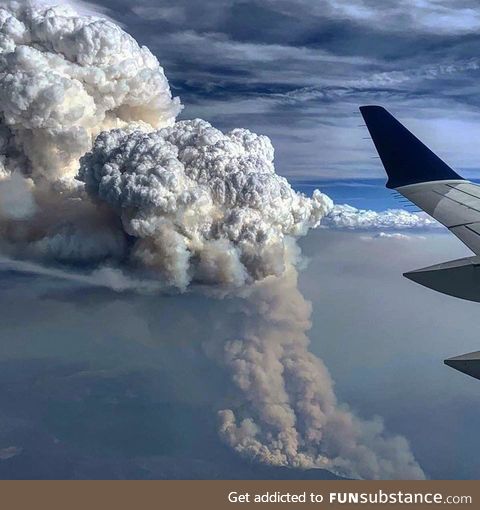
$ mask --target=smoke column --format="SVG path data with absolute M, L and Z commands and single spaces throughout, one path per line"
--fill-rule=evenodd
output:
M 62 267 L 44 274 L 63 274 L 68 270 L 114 271 L 117 289 L 130 288 L 121 275 L 158 282 L 159 287 L 184 292 L 195 289 L 214 299 L 239 298 L 245 317 L 243 328 L 224 343 L 214 338 L 204 346 L 206 352 L 231 374 L 243 404 L 219 412 L 221 438 L 241 455 L 264 463 L 297 467 L 324 467 L 346 476 L 366 478 L 423 478 L 423 472 L 416 462 L 405 439 L 387 435 L 380 420 L 362 421 L 336 401 L 330 376 L 322 361 L 308 351 L 311 308 L 298 290 L 296 265 L 301 256 L 295 240 L 317 226 L 333 205 L 330 199 L 317 190 L 310 199 L 294 191 L 286 180 L 274 172 L 274 150 L 269 139 L 240 128 L 224 134 L 202 119 L 174 122 L 181 108 L 180 101 L 172 96 L 162 68 L 153 54 L 108 20 L 78 14 L 69 7 L 47 7 L 3 2 L 0 12 L 0 251 L 9 260 L 22 258 L 24 267 L 41 272 L 38 267 Z

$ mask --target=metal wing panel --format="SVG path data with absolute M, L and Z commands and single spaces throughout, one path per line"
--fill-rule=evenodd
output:
M 447 186 L 454 187 L 455 189 L 463 192 L 479 199 L 480 201 L 480 186 L 477 185 L 467 181 L 463 181 L 463 182 L 456 184 L 447 184 Z
M 397 191 L 445 226 L 470 249 L 476 254 L 480 256 L 480 186 L 467 181 L 436 181 L 411 185 L 397 188 Z
M 467 193 L 452 186 L 443 185 L 443 189 L 437 189 L 436 192 L 452 201 L 465 206 L 471 209 L 476 210 L 480 210 L 480 198 L 477 197 L 469 193 Z
M 449 181 L 447 182 L 429 182 L 417 184 L 396 188 L 396 190 L 416 205 L 438 221 L 449 228 L 466 224 L 480 222 L 480 199 L 459 189 L 459 181 Z M 478 189 L 474 192 L 480 193 Z

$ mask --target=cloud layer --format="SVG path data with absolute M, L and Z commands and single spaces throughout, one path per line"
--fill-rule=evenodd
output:
M 371 143 L 362 140 L 366 133 L 355 114 L 361 104 L 380 103 L 389 108 L 456 167 L 478 176 L 478 155 L 475 142 L 479 136 L 479 102 L 476 87 L 479 65 L 477 51 L 480 10 L 476 0 L 466 0 L 454 4 L 447 0 L 406 1 L 401 3 L 389 0 L 378 3 L 367 0 L 291 0 L 205 1 L 200 5 L 194 0 L 166 0 L 160 5 L 154 0 L 139 0 L 133 5 L 127 0 L 95 0 L 97 4 L 129 29 L 137 39 L 152 49 L 169 71 L 170 80 L 187 105 L 185 116 L 205 118 L 223 130 L 240 124 L 270 136 L 277 147 L 277 167 L 281 174 L 294 178 L 317 177 L 382 176 L 382 167 L 370 158 L 375 154 Z M 452 145 L 451 130 L 459 134 Z

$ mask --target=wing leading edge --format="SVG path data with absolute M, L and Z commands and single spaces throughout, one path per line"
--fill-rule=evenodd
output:
M 464 179 L 445 163 L 387 111 L 381 106 L 361 106 L 360 110 L 384 167 L 388 177 L 387 187 L 395 190 L 445 226 L 470 249 L 474 252 L 476 256 L 405 273 L 406 277 L 425 286 L 444 293 L 465 299 L 480 302 L 480 186 Z

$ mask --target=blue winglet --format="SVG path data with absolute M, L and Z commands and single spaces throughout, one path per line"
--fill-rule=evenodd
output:
M 464 180 L 462 178 L 399 122 L 382 106 L 360 106 L 360 111 L 364 119 L 386 172 L 388 176 L 386 187 L 391 189 L 407 185 L 430 181 L 453 180 Z

